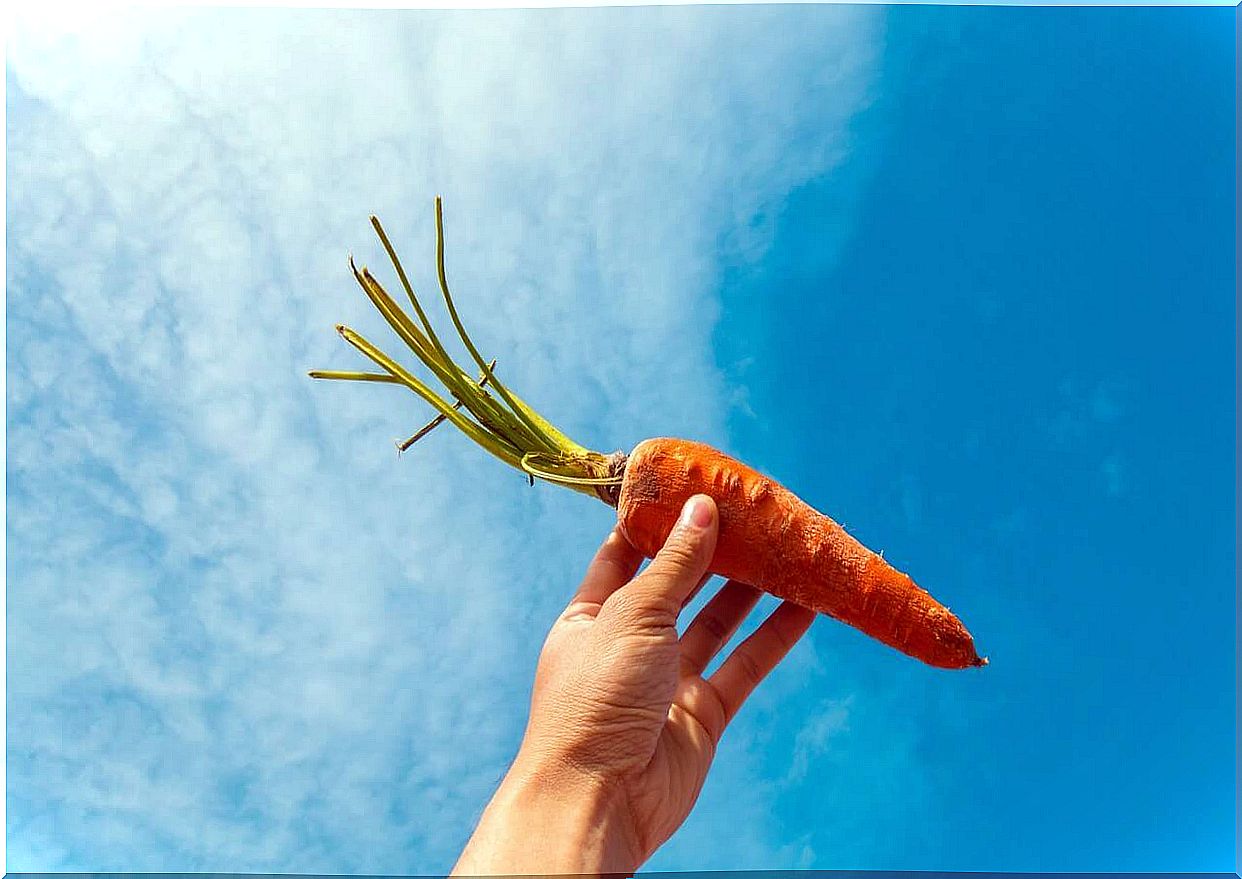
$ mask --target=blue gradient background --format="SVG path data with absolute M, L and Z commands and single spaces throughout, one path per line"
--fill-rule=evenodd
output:
M 917 841 L 895 831 L 894 852 L 904 868 L 1164 869 L 1229 867 L 1234 827 L 1234 332 L 1234 71 L 1229 15 L 1210 11 L 933 9 L 892 12 L 880 102 L 863 122 L 874 173 L 837 266 L 822 265 L 818 245 L 837 223 L 834 183 L 813 183 L 792 194 L 777 219 L 776 245 L 761 266 L 738 267 L 726 289 L 719 351 L 756 359 L 747 383 L 754 418 L 733 423 L 736 450 L 786 477 L 809 499 L 919 575 L 959 610 L 992 661 L 985 674 L 921 682 L 913 709 L 937 718 L 920 732 L 919 752 L 936 765 L 938 840 Z M 855 637 L 848 675 L 863 689 L 876 678 L 909 671 Z M 807 798 L 790 811 L 829 819 L 838 804 Z M 846 643 L 852 633 L 821 634 Z
M 8 867 L 13 870 L 170 870 L 425 873 L 447 869 L 517 744 L 538 644 L 612 515 L 551 487 L 527 488 L 445 429 L 395 466 L 387 442 L 426 416 L 384 388 L 306 386 L 304 369 L 354 364 L 330 331 L 338 319 L 382 337 L 346 276 L 346 250 L 381 266 L 364 218 L 376 211 L 426 287 L 431 194 L 445 193 L 450 266 L 467 323 L 525 396 L 582 441 L 609 450 L 661 432 L 708 440 L 780 478 L 959 612 L 992 664 L 976 674 L 932 671 L 824 618 L 739 716 L 694 814 L 649 869 L 1228 870 L 1235 864 L 1234 9 L 781 8 L 478 13 L 186 13 L 61 34 L 53 21 L 33 20 L 8 67 Z

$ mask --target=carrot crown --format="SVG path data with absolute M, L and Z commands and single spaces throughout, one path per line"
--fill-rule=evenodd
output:
M 455 330 L 479 370 L 477 378 L 466 371 L 451 358 L 432 326 L 378 218 L 370 218 L 418 319 L 417 325 L 365 266 L 359 270 L 350 256 L 350 266 L 357 282 L 380 314 L 453 399 L 452 403 L 355 331 L 343 325 L 337 325 L 338 334 L 382 369 L 383 373 L 317 370 L 309 372 L 311 378 L 385 383 L 403 385 L 439 411 L 432 420 L 397 446 L 403 452 L 446 420 L 495 457 L 525 473 L 532 482 L 537 477 L 597 497 L 615 507 L 624 458 L 623 454 L 605 455 L 576 444 L 511 392 L 495 373 L 496 360 L 485 361 L 463 327 L 448 286 L 445 267 L 442 203 L 438 195 L 435 201 L 437 273 L 441 292 Z

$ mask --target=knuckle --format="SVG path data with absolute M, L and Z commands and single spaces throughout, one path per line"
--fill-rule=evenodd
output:
M 740 674 L 747 685 L 753 687 L 758 685 L 763 677 L 763 671 L 753 654 L 748 650 L 739 650 L 735 655 Z
M 619 593 L 611 599 L 608 608 L 607 622 L 617 630 L 638 635 L 663 634 L 668 619 L 667 600 L 661 596 L 642 595 L 637 590 L 623 594 Z
M 788 653 L 795 647 L 809 625 L 801 608 L 787 602 L 774 615 L 772 628 L 775 640 L 783 653 Z
M 653 597 L 649 605 L 649 609 L 653 619 L 658 620 L 661 627 L 666 627 L 672 622 L 676 620 L 681 610 L 681 603 L 666 595 L 658 595 Z
M 706 614 L 700 618 L 699 623 L 703 630 L 713 639 L 718 641 L 725 639 L 728 634 L 728 628 L 724 623 L 720 617 L 715 614 Z
M 639 604 L 632 590 L 626 589 L 613 594 L 606 603 L 605 608 L 611 617 L 621 620 L 630 620 L 639 614 Z
M 701 545 L 697 542 L 684 537 L 671 539 L 660 551 L 653 563 L 653 567 L 675 570 L 695 569 L 703 565 Z
M 789 624 L 779 625 L 774 627 L 776 640 L 783 653 L 787 653 L 792 650 L 798 639 L 795 632 Z

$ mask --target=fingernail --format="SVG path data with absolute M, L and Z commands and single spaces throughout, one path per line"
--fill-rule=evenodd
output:
M 697 529 L 704 529 L 711 525 L 713 514 L 712 506 L 704 496 L 697 495 L 690 498 L 683 507 L 680 523 L 683 527 L 691 527 Z

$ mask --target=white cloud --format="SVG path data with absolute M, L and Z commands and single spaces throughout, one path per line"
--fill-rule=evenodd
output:
M 360 363 L 331 330 L 341 320 L 397 349 L 347 274 L 347 251 L 390 278 L 365 218 L 378 213 L 421 289 L 433 289 L 431 196 L 444 194 L 450 279 L 474 338 L 524 396 L 584 443 L 611 451 L 653 434 L 683 434 L 723 443 L 729 390 L 712 363 L 714 248 L 723 236 L 750 258 L 762 255 L 766 230 L 750 223 L 801 182 L 831 169 L 848 148 L 844 126 L 869 96 L 879 39 L 875 12 L 840 9 L 653 9 L 479 13 L 301 13 L 269 11 L 117 13 L 71 33 L 26 26 L 9 45 L 8 368 L 10 869 L 20 870 L 193 870 L 415 873 L 448 868 L 521 732 L 531 669 L 546 628 L 612 517 L 607 508 L 548 486 L 533 489 L 444 427 L 399 462 L 389 443 L 425 419 L 425 407 L 393 388 L 312 384 L 304 370 Z M 680 866 L 742 855 L 764 867 L 806 860 L 806 841 L 773 840 L 761 820 L 750 835 L 715 834 L 711 859 L 686 840 Z M 724 769 L 721 784 L 745 784 L 746 772 Z

